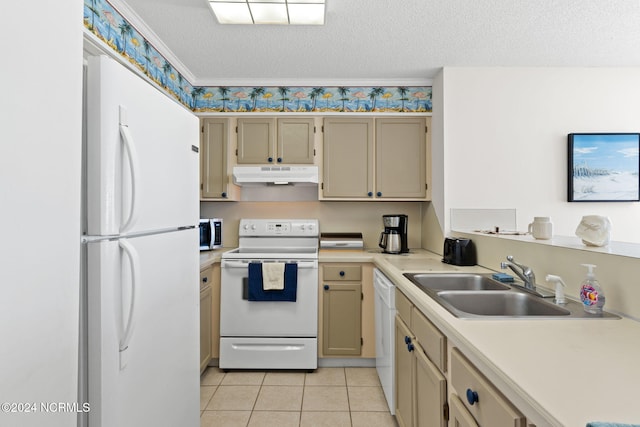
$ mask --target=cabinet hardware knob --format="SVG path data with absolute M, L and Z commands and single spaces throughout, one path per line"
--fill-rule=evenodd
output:
M 413 344 L 411 343 L 410 342 L 407 346 L 408 351 L 410 352 L 414 351 L 415 348 Z
M 226 192 L 222 192 L 221 196 L 224 198 L 228 197 L 227 196 L 227 193 Z
M 479 401 L 478 394 L 477 392 L 470 389 L 467 389 L 466 391 L 466 395 L 468 403 L 473 406 L 473 405 Z
M 344 271 L 340 271 L 339 274 L 342 278 L 343 277 L 345 276 L 345 272 Z
M 278 157 L 277 160 L 278 163 L 281 163 L 283 161 L 281 157 Z
M 205 283 L 209 280 L 207 279 L 209 278 L 205 277 L 202 279 L 203 283 Z
M 373 195 L 373 192 L 369 192 L 366 194 L 370 197 L 374 196 Z
M 323 286 L 324 290 L 328 290 L 330 289 L 329 285 L 326 284 Z
M 376 194 L 378 197 L 382 196 L 382 193 L 381 192 L 377 192 Z
M 405 336 L 404 338 L 405 344 L 407 344 L 411 343 L 411 338 L 409 336 Z
M 273 158 L 272 157 L 268 157 L 267 161 L 268 159 L 268 162 L 272 163 L 270 162 L 273 162 Z

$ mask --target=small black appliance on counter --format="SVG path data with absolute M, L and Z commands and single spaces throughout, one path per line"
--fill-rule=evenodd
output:
M 461 238 L 445 238 L 444 243 L 442 262 L 449 264 L 460 266 L 472 266 L 477 264 L 477 257 L 475 245 L 471 239 Z

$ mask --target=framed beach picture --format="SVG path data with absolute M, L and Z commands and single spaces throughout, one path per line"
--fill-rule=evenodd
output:
M 570 133 L 568 137 L 568 202 L 617 202 L 640 201 L 640 160 L 639 156 L 640 144 L 640 133 Z

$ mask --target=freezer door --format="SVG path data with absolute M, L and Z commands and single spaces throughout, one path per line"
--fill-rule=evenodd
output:
M 88 234 L 96 236 L 127 234 L 198 224 L 199 217 L 198 162 L 199 131 L 198 119 L 192 113 L 110 58 L 103 56 L 89 57 L 87 80 L 87 196 Z
M 197 252 L 198 230 L 192 229 L 140 237 L 88 243 L 88 336 L 89 426 L 94 427 L 136 427 L 146 425 L 157 427 L 197 427 L 199 423 L 199 270 Z

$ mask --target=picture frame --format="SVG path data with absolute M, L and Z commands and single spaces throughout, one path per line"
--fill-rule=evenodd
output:
M 569 133 L 568 138 L 568 202 L 640 202 L 640 133 Z

